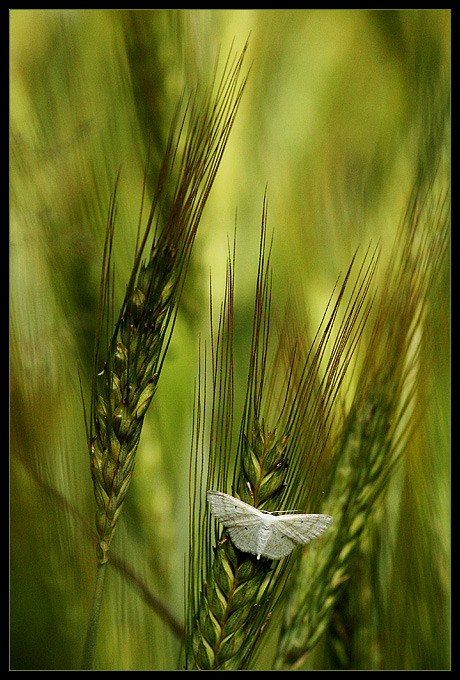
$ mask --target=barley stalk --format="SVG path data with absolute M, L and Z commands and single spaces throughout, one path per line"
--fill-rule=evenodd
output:
M 214 83 L 201 101 L 197 96 L 191 99 L 181 120 L 178 109 L 171 131 L 146 227 L 142 236 L 138 234 L 134 264 L 123 303 L 113 333 L 113 276 L 111 258 L 116 212 L 116 189 L 110 206 L 103 261 L 98 326 L 96 341 L 90 422 L 87 427 L 90 453 L 90 464 L 96 503 L 97 553 L 98 566 L 83 663 L 84 668 L 91 668 L 105 571 L 114 534 L 132 476 L 144 418 L 155 393 L 172 332 L 189 259 L 201 214 L 216 174 L 238 107 L 245 83 L 239 80 L 244 55 L 244 51 L 233 63 L 227 62 L 220 82 L 214 92 Z M 153 241 L 146 262 L 141 261 L 148 238 L 153 229 Z M 100 346 L 105 338 L 106 354 L 104 366 L 100 372 Z M 177 157 L 185 134 L 185 138 L 176 178 Z
M 273 374 L 282 372 L 279 359 L 283 353 L 280 348 L 272 365 L 268 361 L 270 306 L 271 295 L 270 250 L 266 243 L 266 207 L 264 203 L 248 385 L 231 485 L 230 486 L 231 436 L 233 417 L 233 369 L 231 357 L 233 284 L 233 259 L 229 258 L 226 294 L 213 352 L 213 384 L 211 419 L 210 456 L 206 479 L 203 473 L 204 447 L 199 435 L 203 425 L 200 414 L 205 411 L 206 395 L 197 394 L 194 466 L 192 470 L 189 583 L 189 607 L 187 625 L 186 668 L 206 670 L 242 669 L 247 668 L 282 593 L 282 588 L 299 553 L 278 561 L 256 558 L 235 548 L 224 530 L 214 531 L 215 546 L 212 559 L 211 547 L 213 532 L 208 511 L 201 505 L 202 487 L 205 480 L 207 488 L 228 490 L 246 502 L 265 510 L 278 510 L 284 505 L 309 510 L 307 503 L 313 496 L 314 481 L 331 425 L 332 405 L 367 316 L 364 304 L 375 265 L 373 258 L 366 271 L 360 271 L 361 283 L 354 287 L 328 361 L 323 379 L 319 379 L 319 368 L 325 357 L 350 275 L 349 270 L 322 333 L 318 334 L 316 346 L 305 356 L 290 345 L 288 374 L 291 378 L 286 385 L 284 397 L 266 388 L 276 382 Z M 281 336 L 281 344 L 290 343 L 291 337 Z M 272 427 L 267 426 L 264 414 L 274 423 Z

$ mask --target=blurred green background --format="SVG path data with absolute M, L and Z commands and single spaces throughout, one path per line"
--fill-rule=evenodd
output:
M 78 669 L 84 639 L 95 570 L 95 547 L 88 531 L 95 513 L 77 368 L 88 400 L 103 242 L 109 202 L 117 174 L 121 168 L 114 252 L 117 290 L 122 297 L 132 263 L 147 150 L 151 143 L 153 176 L 163 151 L 173 113 L 182 89 L 209 83 L 217 51 L 241 50 L 250 34 L 247 62 L 251 74 L 224 157 L 200 225 L 176 327 L 155 400 L 145 421 L 134 476 L 112 546 L 182 622 L 188 518 L 188 476 L 194 383 L 197 375 L 199 336 L 208 337 L 209 270 L 212 274 L 214 301 L 219 302 L 223 291 L 228 238 L 237 222 L 235 335 L 236 392 L 241 395 L 246 377 L 263 194 L 268 187 L 268 228 L 274 231 L 274 318 L 280 315 L 289 292 L 302 290 L 311 326 L 316 328 L 338 275 L 345 272 L 356 249 L 381 242 L 381 273 L 385 269 L 400 219 L 420 172 L 442 192 L 449 184 L 450 10 L 10 10 L 10 665 L 11 669 Z M 427 375 L 436 376 L 417 445 L 391 499 L 397 498 L 388 562 L 377 566 L 387 599 L 384 668 L 446 668 L 449 664 L 450 467 L 449 448 L 449 272 L 440 275 L 429 320 L 439 351 L 427 359 Z M 119 570 L 109 570 L 99 632 L 96 668 L 103 670 L 177 669 L 179 643 Z M 319 669 L 332 662 L 318 655 Z M 414 494 L 400 497 L 408 483 Z M 412 503 L 407 514 L 400 510 L 404 502 Z

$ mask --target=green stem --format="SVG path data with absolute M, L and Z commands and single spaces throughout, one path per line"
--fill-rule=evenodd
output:
M 100 611 L 102 600 L 106 570 L 108 561 L 98 562 L 97 567 L 95 584 L 92 599 L 85 644 L 82 659 L 81 670 L 91 670 L 93 665 L 99 619 Z

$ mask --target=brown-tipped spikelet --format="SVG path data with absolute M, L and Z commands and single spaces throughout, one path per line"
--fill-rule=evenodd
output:
M 285 486 L 285 481 L 287 462 L 285 454 L 288 436 L 284 437 L 280 440 L 276 438 L 276 432 L 266 433 L 264 423 L 259 423 L 255 417 L 253 425 L 251 440 L 244 433 L 241 450 L 242 473 L 239 478 L 239 494 L 244 501 L 262 509 L 272 500 L 276 499 L 282 492 Z
M 148 266 L 141 266 L 137 283 L 121 316 L 117 338 L 111 343 L 104 369 L 99 376 L 100 385 L 94 417 L 95 433 L 91 439 L 90 459 L 97 509 L 96 524 L 99 537 L 98 550 L 98 561 L 106 562 L 117 521 L 131 478 L 144 417 L 156 389 L 158 380 L 158 371 L 167 319 L 175 300 L 170 292 L 174 290 L 174 260 L 169 251 L 154 249 Z
M 230 541 L 226 540 L 216 547 L 212 571 L 212 577 L 203 589 L 198 614 L 198 618 L 192 639 L 192 646 L 195 668 L 205 670 L 222 670 L 239 667 L 234 662 L 246 640 L 246 631 L 248 619 L 252 616 L 258 592 L 266 573 L 266 566 L 262 566 L 252 557 L 247 556 L 236 549 Z

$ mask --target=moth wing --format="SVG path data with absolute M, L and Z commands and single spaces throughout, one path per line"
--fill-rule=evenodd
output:
M 208 491 L 207 496 L 212 515 L 229 529 L 233 527 L 251 527 L 254 529 L 260 527 L 263 516 L 261 512 L 252 506 L 240 500 L 222 492 L 214 491 Z
M 287 537 L 296 544 L 306 544 L 323 534 L 334 519 L 330 516 L 321 514 L 292 514 L 290 515 L 282 515 L 278 517 L 272 528 L 272 533 L 280 539 L 282 537 Z
M 299 544 L 307 544 L 313 539 L 319 537 L 329 526 L 333 518 L 327 515 L 296 515 L 292 514 L 278 517 L 272 525 L 272 529 L 270 537 L 263 551 L 263 555 L 272 559 L 279 559 L 287 555 Z
M 281 531 L 273 525 L 270 536 L 263 550 L 262 555 L 270 559 L 279 559 L 289 554 L 296 547 L 297 543 L 289 536 Z
M 229 527 L 228 530 L 231 540 L 238 549 L 244 552 L 256 555 L 257 553 L 258 538 L 259 532 L 259 526 L 253 526 L 242 525 L 238 526 Z

